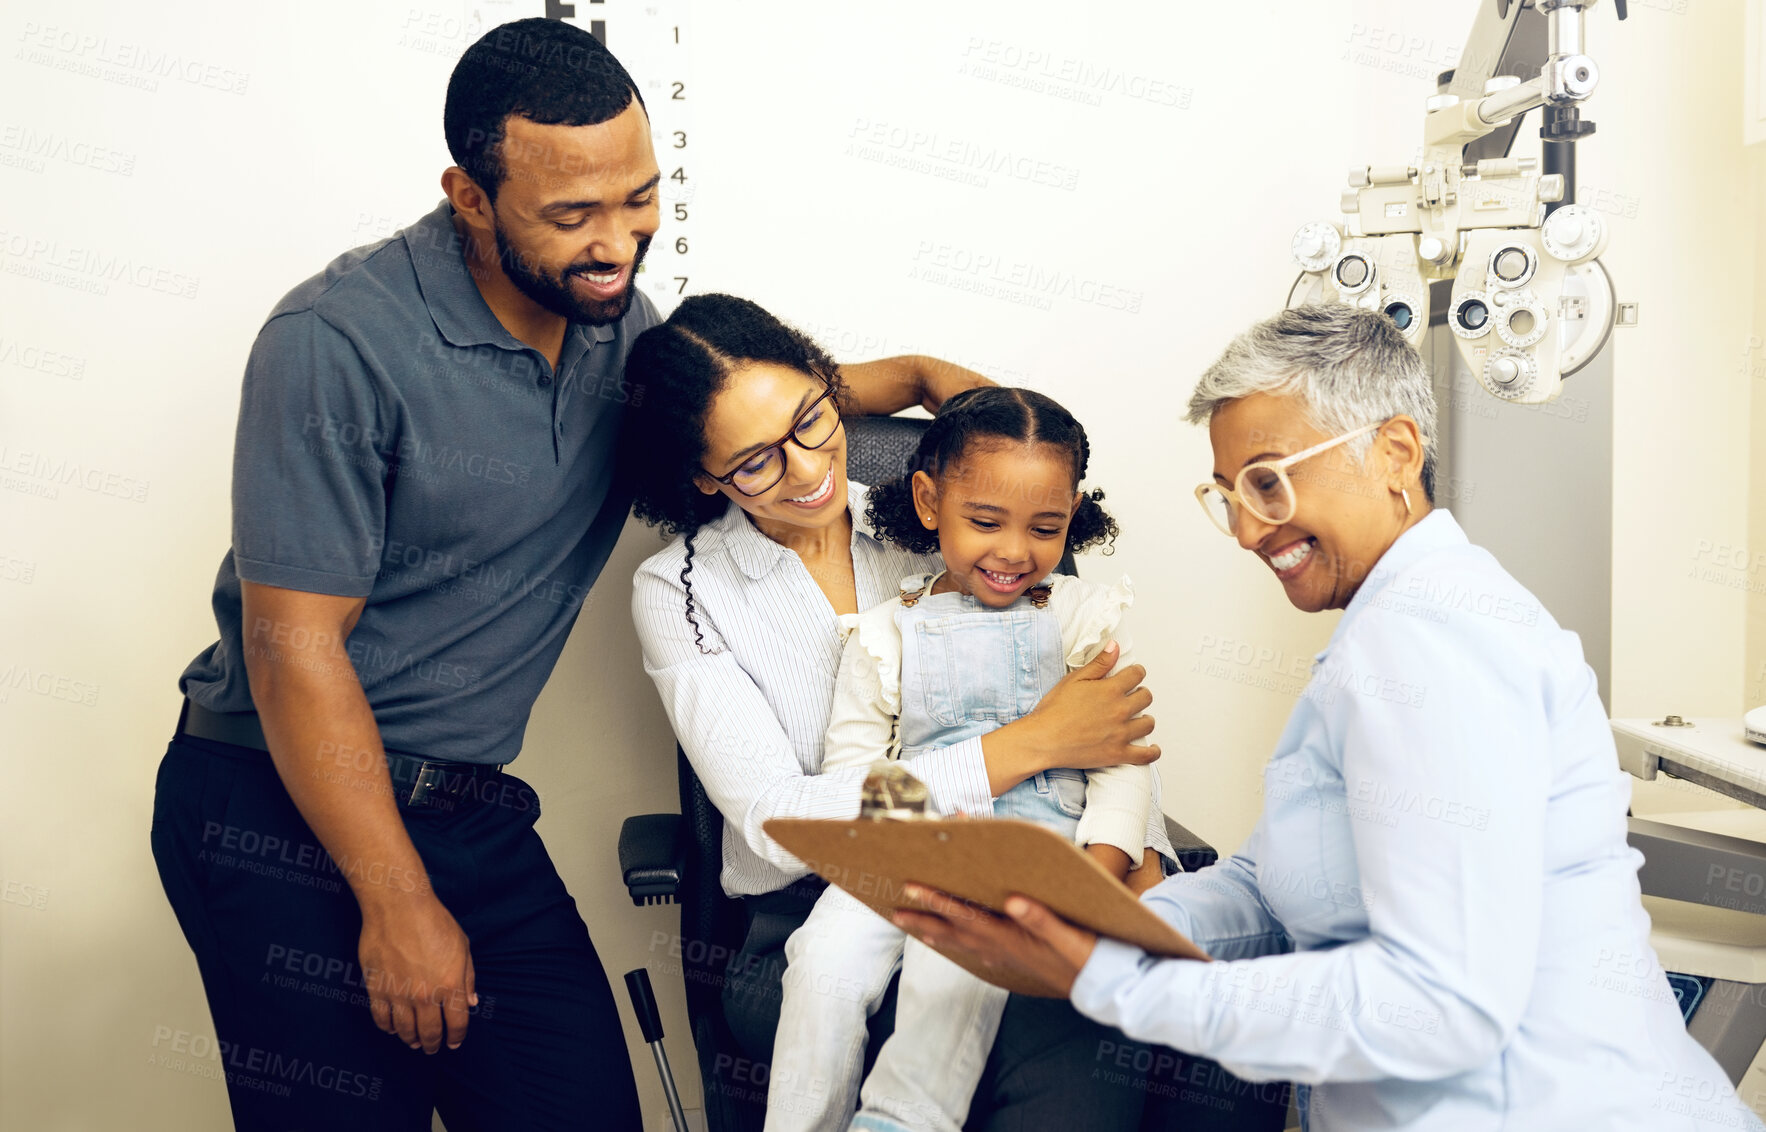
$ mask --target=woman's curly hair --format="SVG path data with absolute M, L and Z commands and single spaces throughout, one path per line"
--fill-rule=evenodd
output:
M 780 364 L 833 384 L 842 407 L 850 403 L 835 361 L 809 337 L 785 324 L 751 301 L 724 294 L 704 294 L 686 298 L 666 321 L 641 333 L 633 343 L 624 372 L 632 392 L 620 433 L 619 473 L 634 495 L 633 513 L 644 522 L 685 538 L 687 559 L 680 576 L 687 596 L 687 618 L 703 651 L 703 635 L 694 613 L 691 579 L 694 535 L 700 527 L 722 515 L 730 504 L 723 494 L 703 494 L 694 479 L 704 471 L 706 417 L 714 397 L 727 385 L 731 373 L 748 362 Z
M 962 391 L 945 401 L 935 419 L 922 435 L 915 455 L 903 476 L 871 489 L 866 517 L 879 538 L 917 553 L 937 553 L 939 545 L 937 532 L 923 527 L 912 497 L 913 472 L 924 471 L 936 482 L 960 464 L 974 443 L 992 441 L 1053 445 L 1071 453 L 1074 489 L 1084 480 L 1089 458 L 1089 443 L 1082 426 L 1066 409 L 1047 396 L 1025 388 L 989 386 Z M 1084 491 L 1068 525 L 1066 549 L 1075 554 L 1101 544 L 1109 554 L 1120 528 L 1102 505 L 1103 490 Z

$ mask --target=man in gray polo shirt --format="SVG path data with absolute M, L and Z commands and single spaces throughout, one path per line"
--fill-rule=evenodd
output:
M 448 200 L 390 240 L 347 253 L 281 300 L 260 332 L 247 363 L 235 451 L 232 549 L 222 561 L 212 601 L 221 635 L 184 672 L 185 712 L 160 768 L 152 840 L 163 883 L 197 959 L 215 1023 L 237 1126 L 254 1129 L 428 1128 L 435 1108 L 454 1130 L 580 1127 L 591 1106 L 603 1128 L 639 1127 L 637 1094 L 612 994 L 583 923 L 534 831 L 538 798 L 500 767 L 518 754 L 531 708 L 625 520 L 629 502 L 610 474 L 623 405 L 642 394 L 621 382 L 631 340 L 659 317 L 631 282 L 658 221 L 658 171 L 644 109 L 629 75 L 589 34 L 552 20 L 499 27 L 467 51 L 449 83 L 444 127 L 456 164 L 442 176 Z

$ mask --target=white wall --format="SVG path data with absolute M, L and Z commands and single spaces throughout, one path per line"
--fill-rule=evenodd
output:
M 1752 312 L 1748 332 L 1737 345 L 1733 364 L 1748 386 L 1751 412 L 1748 450 L 1751 458 L 1749 493 L 1749 564 L 1753 566 L 1752 548 L 1766 549 L 1766 225 L 1756 221 L 1752 289 Z M 1749 570 L 1745 576 L 1754 584 L 1747 588 L 1746 660 L 1743 693 L 1746 708 L 1766 706 L 1766 583 L 1766 570 Z M 1746 210 L 1757 218 L 1766 212 L 1766 145 L 1750 145 Z
M 1614 237 L 1605 260 L 1623 298 L 1640 302 L 1640 326 L 1616 332 L 1615 389 L 1612 712 L 1616 716 L 1735 715 L 1744 707 L 1746 587 L 1766 577 L 1766 570 L 1724 566 L 1723 547 L 1748 547 L 1749 413 L 1753 387 L 1738 356 L 1753 321 L 1758 196 L 1748 193 L 1755 156 L 1741 146 L 1743 5 L 1731 3 L 1664 3 L 1632 6 L 1632 23 L 1598 36 L 1593 40 L 1604 78 L 1596 110 L 1599 131 L 1586 148 L 1585 181 L 1603 192 Z
M 613 41 L 642 20 L 679 19 L 690 77 L 692 290 L 734 290 L 815 331 L 844 358 L 932 351 L 1063 399 L 1094 433 L 1094 473 L 1126 529 L 1117 556 L 1082 564 L 1092 577 L 1127 571 L 1139 584 L 1138 633 L 1158 699 L 1167 808 L 1226 850 L 1255 820 L 1259 767 L 1333 622 L 1288 609 L 1274 581 L 1197 514 L 1188 492 L 1210 466 L 1205 436 L 1178 421 L 1193 378 L 1236 331 L 1276 307 L 1292 279 L 1286 243 L 1300 221 L 1333 215 L 1344 169 L 1410 155 L 1434 71 L 1453 64 L 1474 4 L 1286 0 L 1269 5 L 995 3 L 848 6 L 761 0 L 721 5 L 617 0 L 577 11 L 609 22 Z M 540 13 L 539 0 L 318 1 L 281 7 L 14 0 L 0 20 L 11 51 L 0 84 L 0 469 L 0 706 L 8 782 L 0 828 L 0 1129 L 225 1128 L 222 1086 L 168 1062 L 166 1031 L 212 1035 L 193 963 L 160 891 L 146 843 L 153 772 L 176 713 L 175 674 L 214 635 L 206 598 L 228 531 L 227 476 L 240 369 L 254 332 L 274 300 L 333 255 L 413 219 L 438 199 L 442 88 L 469 26 Z M 1634 2 L 1627 26 L 1599 5 L 1589 35 L 1604 76 L 1581 166 L 1616 228 L 1608 265 L 1644 323 L 1623 333 L 1616 359 L 1613 708 L 1617 714 L 1739 711 L 1744 692 L 1743 587 L 1686 577 L 1703 545 L 1747 544 L 1751 392 L 1735 354 L 1754 315 L 1761 250 L 1740 136 L 1740 7 L 1725 0 Z M 620 818 L 674 805 L 672 747 L 626 620 L 626 578 L 654 538 L 629 531 L 539 705 L 520 767 L 546 800 L 542 829 L 614 975 L 648 962 L 668 1003 L 675 1063 L 693 1104 L 693 1064 L 665 946 L 672 910 L 630 908 L 613 857 Z M 140 48 L 195 64 L 195 82 L 161 75 L 143 90 Z M 95 490 L 43 480 L 40 459 L 98 470 Z M 664 1120 L 647 1055 L 633 1048 L 653 1127 Z M 115 257 L 148 271 L 81 291 Z M 963 183 L 992 152 L 1029 160 Z M 11 683 L 49 673 L 48 696 Z

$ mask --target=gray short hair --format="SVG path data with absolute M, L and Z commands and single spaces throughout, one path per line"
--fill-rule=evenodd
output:
M 1312 426 L 1335 436 L 1403 413 L 1414 418 L 1424 438 L 1423 489 L 1433 501 L 1436 460 L 1437 409 L 1428 365 L 1392 322 L 1382 314 L 1339 304 L 1315 304 L 1287 309 L 1241 333 L 1202 376 L 1188 404 L 1187 421 L 1205 425 L 1224 404 L 1258 393 L 1295 396 Z M 1358 459 L 1366 456 L 1373 437 L 1364 435 L 1346 446 Z

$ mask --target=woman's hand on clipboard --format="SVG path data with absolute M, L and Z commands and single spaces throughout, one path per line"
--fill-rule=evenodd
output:
M 1099 937 L 1066 921 L 1033 900 L 1015 894 L 1006 901 L 1006 917 L 940 892 L 911 884 L 905 887 L 903 897 L 920 911 L 899 910 L 893 922 L 943 954 L 965 956 L 989 967 L 1007 968 L 1044 987 L 1047 997 L 1067 998 Z

